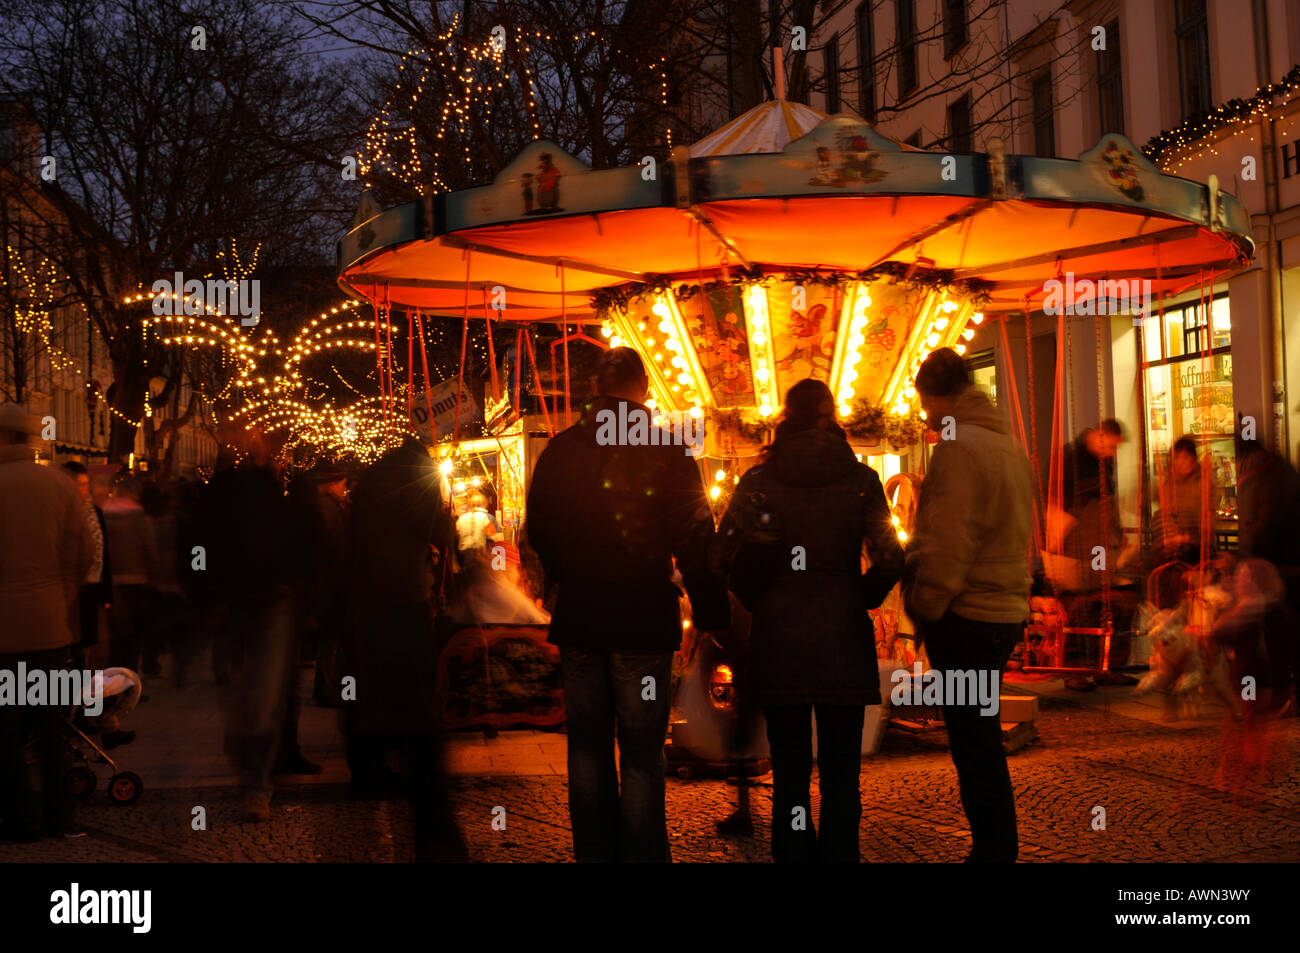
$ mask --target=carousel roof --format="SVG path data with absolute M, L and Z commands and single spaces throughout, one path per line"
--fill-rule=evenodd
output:
M 594 171 L 547 140 L 531 143 L 490 185 L 436 196 L 360 218 L 338 244 L 340 283 L 346 291 L 401 309 L 519 321 L 594 320 L 594 294 L 628 285 L 761 272 L 822 272 L 841 275 L 878 274 L 883 268 L 980 285 L 988 312 L 1033 307 L 1052 278 L 1149 279 L 1154 296 L 1175 291 L 1247 262 L 1254 251 L 1249 219 L 1238 201 L 1216 187 L 1160 173 L 1125 137 L 1110 133 L 1077 160 L 1005 155 L 995 140 L 986 154 L 954 155 L 906 149 L 853 115 L 826 117 L 796 103 L 765 103 L 663 162 Z

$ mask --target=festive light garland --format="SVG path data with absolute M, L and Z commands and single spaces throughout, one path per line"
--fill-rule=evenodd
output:
M 1300 89 L 1300 64 L 1296 64 L 1279 82 L 1259 87 L 1251 97 L 1231 99 L 1209 111 L 1191 116 L 1173 128 L 1154 135 L 1142 147 L 1143 153 L 1154 163 L 1160 164 L 1170 161 L 1170 153 L 1177 153 L 1187 147 L 1224 128 L 1237 127 L 1238 133 L 1260 121 L 1270 119 L 1274 100 L 1281 96 L 1287 97 L 1281 105 L 1289 104 L 1291 95 Z

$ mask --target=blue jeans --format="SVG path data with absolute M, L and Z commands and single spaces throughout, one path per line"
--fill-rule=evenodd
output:
M 671 862 L 665 812 L 665 742 L 669 718 L 672 652 L 617 652 L 561 647 L 563 688 L 567 715 L 569 799 L 575 858 L 578 862 Z M 653 678 L 653 699 L 647 699 L 646 677 Z M 616 736 L 620 755 L 616 770 L 614 752 Z

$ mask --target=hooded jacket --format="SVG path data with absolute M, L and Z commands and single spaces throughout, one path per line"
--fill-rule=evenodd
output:
M 1031 580 L 1028 568 L 1028 549 L 1032 526 L 1032 486 L 1028 461 L 1012 442 L 1006 417 L 973 385 L 958 396 L 952 413 L 955 423 L 953 439 L 939 439 L 921 489 L 913 538 L 908 548 L 905 608 L 913 620 L 933 623 L 949 611 L 964 618 L 982 622 L 1017 623 L 1027 618 Z
M 724 585 L 708 571 L 708 552 L 714 525 L 698 467 L 683 445 L 605 444 L 598 441 L 600 412 L 608 410 L 617 417 L 638 412 L 650 414 L 642 404 L 601 396 L 588 405 L 582 419 L 552 439 L 536 464 L 527 497 L 527 539 L 559 591 L 548 634 L 552 643 L 613 651 L 674 651 L 681 643 L 680 591 L 672 581 L 674 556 L 688 592 L 697 629 L 708 631 L 727 628 L 730 613 Z
M 745 472 L 719 529 L 719 540 L 724 542 L 745 526 L 765 521 L 781 539 L 774 547 L 780 555 L 770 587 L 754 604 L 750 638 L 750 674 L 758 705 L 830 704 L 863 705 L 880 703 L 873 625 L 867 611 L 900 577 L 904 559 L 879 477 L 858 460 L 843 436 L 815 428 L 778 438 L 765 461 Z M 864 579 L 861 566 L 864 544 L 872 565 Z

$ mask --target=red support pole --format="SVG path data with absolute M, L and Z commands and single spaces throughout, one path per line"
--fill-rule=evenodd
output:
M 559 266 L 561 285 L 561 299 L 563 330 L 564 374 L 565 402 L 565 427 L 571 426 L 571 402 L 570 369 L 567 321 L 567 310 L 564 267 L 562 262 Z
M 486 288 L 483 289 L 485 323 L 487 335 L 487 342 L 490 370 L 490 376 L 494 400 L 500 400 L 500 393 L 496 362 L 491 319 L 488 305 Z
M 468 325 L 469 316 L 468 311 L 470 288 L 470 268 L 472 252 L 467 248 L 466 253 L 466 281 L 463 311 L 462 337 L 455 408 L 455 417 L 453 427 L 453 443 L 458 443 L 460 409 L 464 380 L 464 373 L 467 349 Z
M 524 355 L 523 346 L 524 330 L 519 328 L 516 335 L 515 358 L 514 405 L 515 414 L 522 416 L 520 398 L 522 368 Z
M 540 374 L 530 331 L 524 330 L 524 338 L 534 375 L 538 388 L 538 393 L 542 406 L 548 432 L 548 436 L 554 436 L 555 430 L 552 424 L 544 392 L 541 383 Z
M 430 428 L 431 446 L 437 442 L 436 424 L 432 410 L 430 391 L 430 382 L 427 355 L 427 350 L 422 327 L 422 317 L 417 310 L 416 314 L 417 328 L 420 339 L 422 363 L 424 378 L 424 395 Z
M 413 375 L 414 371 L 413 350 L 414 345 L 412 313 L 408 309 L 408 379 L 407 383 L 408 423 L 413 429 Z
M 384 427 L 384 447 L 388 447 L 388 417 L 387 402 L 385 398 L 382 343 L 380 332 L 377 297 L 372 301 L 375 317 L 375 334 L 376 346 L 377 378 L 380 394 L 381 407 L 383 411 Z

